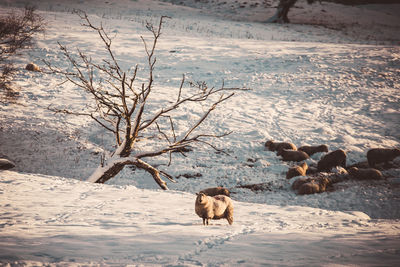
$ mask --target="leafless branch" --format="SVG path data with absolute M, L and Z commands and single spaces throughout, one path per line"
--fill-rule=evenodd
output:
M 92 23 L 86 13 L 77 10 L 77 13 L 83 22 L 82 25 L 96 32 L 103 43 L 110 59 L 103 59 L 99 64 L 83 52 L 78 50 L 76 56 L 65 46 L 59 43 L 60 49 L 74 71 L 67 71 L 54 67 L 48 61 L 46 64 L 52 73 L 63 76 L 68 81 L 87 92 L 91 97 L 94 103 L 86 111 L 78 112 L 48 107 L 54 112 L 79 116 L 88 116 L 105 129 L 113 133 L 118 147 L 111 156 L 113 164 L 107 163 L 107 159 L 101 162 L 100 170 L 90 177 L 90 181 L 103 183 L 115 176 L 125 165 L 129 164 L 145 170 L 150 173 L 161 188 L 167 189 L 166 183 L 162 180 L 162 176 L 174 182 L 173 177 L 143 161 L 144 158 L 156 157 L 165 154 L 169 154 L 169 165 L 172 161 L 172 152 L 179 152 L 183 154 L 190 144 L 203 143 L 220 152 L 224 152 L 211 144 L 210 139 L 223 137 L 230 133 L 220 135 L 197 133 L 200 127 L 218 105 L 234 96 L 235 92 L 246 90 L 246 88 L 226 88 L 223 81 L 221 88 L 210 88 L 203 82 L 194 83 L 189 82 L 190 86 L 198 88 L 199 90 L 184 93 L 185 75 L 183 75 L 177 94 L 176 102 L 163 105 L 156 111 L 146 109 L 149 97 L 153 91 L 154 72 L 157 61 L 155 54 L 161 31 L 166 16 L 161 17 L 157 28 L 148 22 L 146 27 L 152 34 L 151 42 L 141 36 L 146 55 L 147 73 L 147 80 L 138 85 L 136 79 L 139 69 L 137 64 L 129 71 L 123 70 L 118 62 L 118 57 L 112 50 L 112 39 L 106 32 L 102 24 L 97 26 Z M 174 110 L 189 102 L 208 103 L 209 107 L 204 114 L 177 138 L 172 114 Z M 159 149 L 153 149 L 149 152 L 144 152 L 131 156 L 137 143 L 142 139 L 155 132 L 162 136 Z M 115 157 L 121 159 L 115 161 Z
M 17 55 L 23 49 L 30 48 L 33 44 L 32 40 L 36 33 L 44 32 L 45 28 L 45 22 L 43 18 L 35 12 L 35 8 L 30 6 L 26 6 L 23 12 L 18 12 L 14 11 L 6 15 L 0 15 L 0 93 L 3 88 L 6 95 L 12 92 L 11 84 L 12 78 L 15 72 L 15 68 L 13 66 L 13 56 Z

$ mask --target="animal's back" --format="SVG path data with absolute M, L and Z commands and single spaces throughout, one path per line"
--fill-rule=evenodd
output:
M 230 226 L 233 222 L 233 211 L 234 209 L 232 201 L 230 198 L 224 195 L 216 195 L 218 196 L 214 196 L 214 218 L 212 219 L 218 219 L 225 218 L 227 219 Z
M 201 190 L 199 193 L 203 193 L 208 196 L 225 195 L 229 197 L 230 195 L 230 193 L 228 189 L 223 187 L 212 187 L 214 188 L 209 188 Z

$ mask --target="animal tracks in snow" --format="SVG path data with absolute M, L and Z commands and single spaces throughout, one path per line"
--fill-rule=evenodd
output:
M 400 226 L 370 220 L 368 216 L 359 212 L 347 213 L 304 207 L 266 205 L 234 201 L 234 222 L 231 227 L 225 220 L 212 221 L 210 226 L 203 226 L 194 211 L 195 195 L 176 191 L 159 191 L 143 190 L 130 186 L 123 187 L 93 184 L 54 177 L 24 174 L 7 171 L 7 176 L 1 175 L 0 189 L 3 191 L 0 218 L 4 221 L 0 226 L 0 246 L 15 248 L 14 252 L 20 257 L 31 260 L 40 255 L 51 260 L 85 262 L 89 259 L 111 264 L 116 256 L 123 263 L 133 262 L 184 265 L 201 265 L 206 262 L 214 265 L 254 263 L 255 258 L 261 263 L 271 258 L 265 258 L 265 248 L 270 252 L 273 260 L 279 263 L 281 247 L 288 247 L 300 255 L 306 249 L 316 249 L 322 254 L 329 252 L 329 239 L 334 238 L 335 242 L 353 238 L 362 233 L 363 240 L 371 240 L 371 235 L 391 234 L 398 233 Z M 227 263 L 222 262 L 219 253 L 224 251 L 231 255 L 239 256 L 226 259 Z M 344 249 L 341 254 L 348 258 L 348 252 Z M 33 241 L 39 242 L 41 246 L 32 246 Z M 17 180 L 21 182 L 17 186 L 12 182 Z M 304 244 L 305 248 L 298 246 L 296 242 Z M 335 254 L 327 253 L 329 257 L 335 258 Z M 325 247 L 319 247 L 317 242 L 321 242 Z M 42 190 L 52 186 L 54 190 Z M 384 251 L 389 256 L 394 252 Z M 98 253 L 100 247 L 103 253 Z
M 243 226 L 232 226 L 233 230 L 228 230 L 228 233 L 219 234 L 213 235 L 209 237 L 194 242 L 195 246 L 194 250 L 191 251 L 179 257 L 179 261 L 183 262 L 193 260 L 194 256 L 199 256 L 203 253 L 207 252 L 209 250 L 222 246 L 227 242 L 239 237 L 239 236 L 244 235 L 250 234 L 255 232 L 255 230 L 249 227 Z M 215 228 L 213 229 L 219 228 L 222 232 L 226 230 L 223 225 L 211 225 L 207 228 Z

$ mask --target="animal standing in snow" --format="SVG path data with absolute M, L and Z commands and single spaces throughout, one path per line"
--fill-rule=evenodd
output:
M 383 163 L 388 163 L 388 162 L 393 160 L 397 157 L 400 156 L 400 149 L 396 148 L 392 149 L 378 148 L 373 148 L 375 149 L 370 149 L 367 153 L 367 157 L 369 166 L 374 168 L 376 164 Z
M 212 187 L 214 188 L 209 188 L 201 190 L 199 193 L 203 193 L 208 196 L 224 195 L 230 197 L 230 192 L 227 188 L 221 187 Z
M 290 168 L 289 169 L 287 173 L 286 178 L 289 179 L 296 176 L 305 176 L 308 168 L 308 166 L 306 162 L 303 162 L 301 165 Z
M 301 151 L 283 149 L 279 151 L 277 155 L 281 155 L 283 161 L 295 161 L 297 162 L 305 160 L 309 158 L 308 154 L 302 151 Z
M 356 167 L 351 167 L 353 168 L 348 169 L 348 173 L 353 177 L 359 180 L 378 180 L 383 179 L 383 177 L 382 173 L 378 170 L 373 168 L 361 169 L 360 169 Z
M 233 222 L 233 205 L 232 200 L 228 197 L 224 195 L 219 195 L 211 197 L 206 195 L 203 193 L 198 193 L 195 204 L 195 211 L 198 216 L 203 219 L 203 225 L 208 225 L 210 219 L 216 220 L 225 218 L 231 226 Z
M 302 146 L 297 149 L 300 151 L 302 151 L 306 153 L 310 156 L 311 156 L 316 153 L 323 152 L 328 152 L 328 146 L 326 145 L 319 145 L 317 146 Z
M 317 168 L 319 172 L 323 171 L 328 172 L 334 167 L 339 166 L 346 168 L 346 156 L 347 158 L 345 151 L 344 151 L 340 149 L 334 151 L 327 154 L 323 157 L 321 159 L 318 163 Z
M 296 146 L 294 144 L 287 142 L 275 142 L 272 140 L 270 140 L 265 143 L 265 148 L 266 148 L 271 151 L 279 151 L 283 149 L 296 150 L 297 150 Z

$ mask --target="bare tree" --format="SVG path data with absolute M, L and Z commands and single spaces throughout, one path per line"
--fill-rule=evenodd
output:
M 14 12 L 11 13 L 6 16 L 0 17 L 0 69 L 0 82 L 3 88 L 8 83 L 8 79 L 13 71 L 12 63 L 7 60 L 19 51 L 30 46 L 31 45 L 34 34 L 44 31 L 44 19 L 35 12 L 35 8 L 27 6 L 22 13 Z
M 296 4 L 297 0 L 279 0 L 276 13 L 265 22 L 270 23 L 289 23 L 288 14 L 290 9 Z M 307 4 L 312 4 L 317 1 L 322 2 L 331 2 L 346 5 L 351 5 L 374 4 L 383 4 L 398 3 L 398 0 L 307 0 Z
M 103 183 L 114 177 L 127 165 L 131 165 L 148 172 L 162 189 L 168 189 L 166 183 L 161 177 L 165 177 L 174 182 L 172 176 L 146 162 L 146 158 L 151 158 L 169 153 L 171 163 L 171 153 L 176 152 L 185 153 L 189 146 L 196 143 L 201 143 L 209 145 L 214 149 L 218 149 L 209 142 L 210 138 L 220 138 L 230 133 L 225 133 L 221 135 L 198 133 L 198 128 L 215 108 L 221 103 L 232 97 L 235 90 L 247 90 L 243 88 L 227 88 L 223 85 L 219 88 L 209 88 L 203 83 L 191 83 L 201 89 L 191 93 L 184 90 L 185 79 L 184 75 L 177 91 L 176 99 L 172 102 L 168 103 L 156 110 L 149 110 L 145 108 L 154 86 L 154 71 L 157 60 L 155 54 L 157 44 L 161 34 L 161 30 L 164 20 L 168 17 L 162 16 L 157 27 L 148 22 L 146 27 L 152 34 L 152 42 L 148 42 L 145 38 L 141 37 L 147 58 L 147 80 L 141 83 L 137 81 L 138 65 L 130 72 L 124 71 L 121 67 L 112 49 L 112 40 L 102 26 L 94 26 L 85 12 L 78 12 L 79 17 L 84 21 L 83 25 L 95 31 L 105 45 L 109 59 L 104 61 L 100 64 L 96 63 L 82 52 L 78 51 L 79 56 L 75 59 L 68 49 L 60 43 L 59 45 L 65 56 L 73 67 L 73 72 L 64 71 L 54 67 L 47 63 L 48 67 L 55 73 L 62 74 L 70 82 L 81 88 L 91 95 L 93 102 L 85 112 L 79 112 L 51 107 L 48 108 L 56 112 L 81 116 L 87 116 L 91 118 L 106 130 L 114 135 L 116 150 L 107 158 L 103 158 L 101 164 L 87 180 L 91 182 Z M 201 102 L 208 103 L 212 102 L 199 120 L 195 122 L 178 138 L 175 130 L 172 112 L 181 106 L 190 102 Z M 137 152 L 137 143 L 148 136 L 149 132 L 163 137 L 159 148 L 148 152 Z M 100 78 L 95 76 L 95 72 L 99 73 Z M 103 83 L 98 81 L 103 79 Z
M 290 8 L 292 8 L 295 4 L 298 1 L 296 0 L 280 0 L 278 5 L 276 13 L 270 18 L 265 22 L 272 23 L 289 23 L 288 15 Z M 308 3 L 311 4 L 318 0 L 307 0 Z

